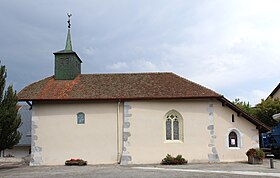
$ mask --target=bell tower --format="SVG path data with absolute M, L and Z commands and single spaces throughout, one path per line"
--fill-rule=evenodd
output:
M 71 26 L 70 21 L 70 17 L 73 15 L 71 14 L 67 14 L 68 16 L 68 30 L 65 48 L 66 49 L 53 53 L 55 56 L 55 79 L 58 80 L 74 80 L 77 75 L 81 74 L 81 64 L 82 62 L 78 55 L 72 49 L 71 37 L 70 30 Z

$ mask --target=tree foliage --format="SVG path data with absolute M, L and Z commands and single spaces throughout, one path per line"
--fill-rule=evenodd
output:
M 251 103 L 242 101 L 238 98 L 234 100 L 233 103 L 241 109 L 247 113 L 251 115 L 254 115 L 254 108 L 249 104 Z
M 6 76 L 7 78 L 6 71 L 6 67 L 1 65 L 0 68 L 0 154 L 3 150 L 8 149 L 10 149 L 19 142 L 19 141 L 21 137 L 20 132 L 17 130 L 21 124 L 21 120 L 17 110 L 17 96 L 15 91 L 14 91 L 12 86 L 8 86 L 7 90 L 5 92 Z
M 254 116 L 260 120 L 267 125 L 271 127 L 275 126 L 277 125 L 277 121 L 272 118 L 273 115 L 279 113 L 280 113 L 280 101 L 277 97 L 277 99 L 273 99 L 270 97 L 266 99 L 267 100 L 262 99 L 261 103 L 257 104 L 255 108 L 254 109 Z
M 270 97 L 266 99 L 262 99 L 261 102 L 254 107 L 252 107 L 249 103 L 249 102 L 240 101 L 240 99 L 236 99 L 232 102 L 236 105 L 241 109 L 251 115 L 257 118 L 265 124 L 270 127 L 273 127 L 277 125 L 277 121 L 272 118 L 273 115 L 279 113 L 280 113 L 280 101 L 277 97 L 277 99 L 273 99 Z

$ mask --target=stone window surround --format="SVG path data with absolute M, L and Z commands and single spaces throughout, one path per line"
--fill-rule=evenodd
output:
M 164 143 L 183 143 L 184 137 L 184 133 L 183 135 L 184 131 L 183 118 L 182 116 L 177 110 L 173 109 L 169 111 L 164 115 L 163 120 L 163 128 L 164 132 L 163 133 Z M 173 114 L 177 116 L 177 120 L 179 121 L 179 140 L 175 140 L 173 139 L 173 135 L 174 133 L 171 133 L 171 134 L 172 139 L 171 140 L 167 140 L 166 137 L 166 126 L 167 116 Z M 170 132 L 173 132 L 173 128 L 172 127 L 172 131 Z M 173 124 L 171 125 L 173 126 Z
M 237 128 L 229 128 L 226 134 L 225 135 L 225 143 L 227 148 L 230 149 L 238 149 L 242 148 L 242 144 L 243 146 L 242 141 L 243 133 Z M 229 135 L 231 132 L 235 132 L 237 136 L 237 147 L 230 147 L 229 144 Z

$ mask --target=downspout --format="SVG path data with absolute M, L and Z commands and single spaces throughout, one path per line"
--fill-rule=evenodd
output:
M 119 142 L 122 142 L 122 140 L 120 132 L 122 129 L 121 130 L 120 114 L 120 101 L 118 101 L 117 108 L 117 163 L 120 164 L 121 160 L 122 144 Z

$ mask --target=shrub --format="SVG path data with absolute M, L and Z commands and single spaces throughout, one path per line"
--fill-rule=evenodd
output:
M 170 154 L 166 154 L 168 155 L 162 160 L 161 164 L 168 165 L 178 165 L 185 164 L 188 162 L 181 156 L 183 155 L 178 155 L 175 157 L 171 156 Z
M 65 161 L 65 165 L 70 166 L 75 165 L 84 166 L 82 165 L 87 165 L 87 161 L 85 161 L 81 159 L 76 159 L 72 158 L 70 159 Z
M 262 159 L 266 156 L 265 155 L 264 151 L 260 149 L 256 149 L 256 156 L 260 159 Z
M 250 149 L 246 152 L 246 154 L 249 158 L 251 156 L 256 157 L 260 159 L 263 159 L 265 157 L 265 153 L 263 152 L 264 151 L 258 148 L 254 149 L 256 148 L 252 148 Z

